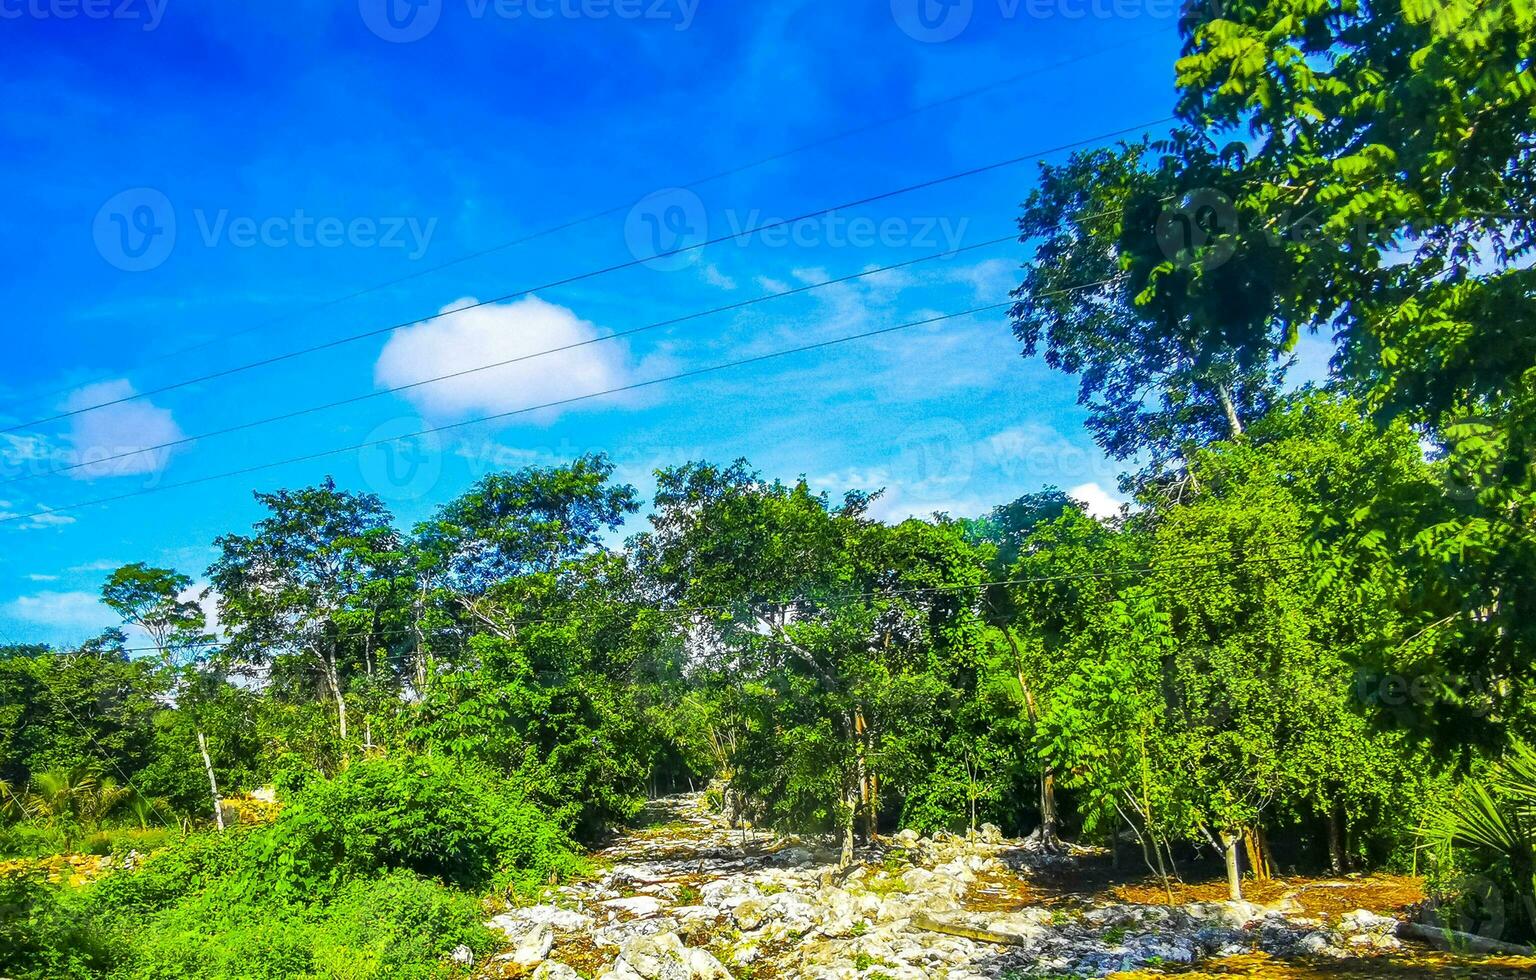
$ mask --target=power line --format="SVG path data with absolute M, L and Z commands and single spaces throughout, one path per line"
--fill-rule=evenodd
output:
M 120 494 L 43 509 L 36 512 L 0 516 L 0 524 L 37 518 L 83 508 L 191 486 L 388 444 L 392 444 L 486 422 L 499 420 L 615 394 L 638 390 L 667 382 L 700 376 L 751 364 L 840 345 L 854 341 L 1013 306 L 1016 301 L 1009 300 L 862 332 L 610 388 L 554 400 L 505 412 L 491 414 L 422 429 L 415 432 L 287 458 L 173 483 L 158 485 Z M 1110 278 L 1052 291 L 1057 294 L 1099 287 L 1116 282 L 1120 277 Z
M 937 259 L 949 258 L 962 253 L 1015 241 L 1015 234 L 813 283 L 765 294 L 745 300 L 605 334 L 601 336 L 546 349 L 325 403 L 106 456 L 82 461 L 40 472 L 29 473 L 0 480 L 0 486 L 23 482 L 87 467 L 94 468 L 119 460 L 184 445 L 201 440 L 226 435 L 366 401 L 371 399 L 575 349 L 709 316 L 741 309 L 762 303 L 872 276 Z
M 690 189 L 705 185 L 933 110 L 1014 85 L 1026 79 L 1077 63 L 1097 58 L 1124 48 L 1162 37 L 1162 32 L 1151 32 L 1143 36 L 1103 47 L 1009 76 L 873 121 L 678 185 Z M 442 263 L 311 305 L 297 315 L 316 312 L 480 258 L 524 244 L 628 210 L 634 203 L 630 201 L 562 222 L 486 248 L 461 255 Z M 160 354 L 140 361 L 137 367 L 186 355 L 294 319 L 294 313 L 261 320 L 250 326 L 226 332 L 213 339 Z M 7 404 L 5 410 L 67 393 L 83 386 L 78 383 L 30 395 Z M 103 376 L 96 381 L 112 380 Z
M 329 341 L 97 403 L 0 428 L 1 434 L 65 419 L 108 407 L 129 402 L 328 350 L 407 327 L 532 294 L 581 282 L 669 257 L 694 252 L 706 247 L 784 227 L 841 210 L 854 208 L 1014 166 L 1067 150 L 1098 143 L 1111 138 L 1145 130 L 1160 123 L 1174 121 L 1172 115 L 1143 123 L 934 178 L 914 184 L 791 217 L 764 222 L 753 227 L 650 255 L 576 274 L 535 286 L 527 287 L 461 307 L 366 330 Z
M 23 520 L 200 484 L 360 450 L 379 445 L 391 444 L 485 422 L 508 418 L 605 396 L 637 390 L 671 381 L 699 376 L 750 364 L 834 346 L 902 330 L 1012 306 L 1012 300 L 877 329 L 624 385 L 550 401 L 540 404 L 427 428 L 397 437 L 382 438 L 342 447 L 288 458 L 173 483 L 143 488 L 125 493 L 46 509 L 32 513 L 0 516 L 0 524 L 18 520 Z M 1088 286 L 1101 285 L 1115 280 L 1105 280 Z

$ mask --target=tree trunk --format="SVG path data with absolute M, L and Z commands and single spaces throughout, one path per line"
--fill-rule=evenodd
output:
M 421 625 L 424 596 L 419 590 L 413 600 L 412 620 L 414 680 L 417 698 L 425 697 L 425 651 Z
M 1243 434 L 1243 428 L 1235 407 L 1229 387 L 1224 383 L 1218 383 L 1215 387 L 1216 396 L 1226 418 L 1229 439 L 1236 439 Z
M 338 733 L 342 746 L 342 755 L 346 755 L 345 743 L 348 737 L 348 724 L 346 699 L 341 689 L 339 675 L 334 664 L 327 662 L 326 676 L 338 713 Z
M 867 808 L 867 815 L 869 838 L 873 842 L 878 836 L 879 788 L 878 775 L 871 772 L 869 779 L 870 796 Z
M 1054 771 L 1050 766 L 1046 766 L 1041 776 L 1041 841 L 1050 851 L 1059 847 L 1058 828 L 1059 824 L 1056 804 Z
M 1049 851 L 1059 848 L 1057 809 L 1056 805 L 1054 771 L 1049 765 L 1045 765 L 1041 774 L 1040 784 L 1041 822 L 1039 833 L 1041 842 Z M 1025 701 L 1027 718 L 1033 725 L 1039 722 L 1039 708 L 1026 675 L 1021 651 L 1011 629 L 1005 627 L 1003 631 L 1015 658 L 1016 677 Z
M 348 737 L 347 707 L 345 698 L 338 685 L 333 685 L 333 695 L 338 711 L 338 734 L 340 740 L 344 745 Z M 342 751 L 345 755 L 345 747 Z
M 1164 862 L 1162 849 L 1152 828 L 1149 813 L 1142 810 L 1132 794 L 1126 790 L 1127 803 L 1142 822 L 1138 823 L 1125 814 L 1117 801 L 1115 805 L 1116 814 L 1123 823 L 1129 826 L 1142 849 L 1144 861 L 1150 871 L 1154 873 L 1162 884 L 1170 907 L 1175 904 L 1175 899 L 1171 886 L 1168 870 Z
M 856 759 L 856 800 L 855 815 L 861 810 L 867 814 L 871 811 L 869 777 L 866 758 L 866 742 L 868 731 L 862 707 L 855 709 L 854 723 Z M 874 830 L 872 822 L 866 824 L 866 841 L 872 838 Z
M 1243 827 L 1242 832 L 1243 844 L 1248 866 L 1256 880 L 1268 880 L 1271 876 L 1271 868 L 1266 856 L 1267 844 L 1264 840 L 1262 829 L 1254 827 Z
M 1258 830 L 1258 840 L 1261 856 L 1265 864 L 1266 872 L 1266 877 L 1272 877 L 1278 873 L 1278 866 L 1273 854 L 1266 831 L 1261 826 Z
M 365 642 L 365 668 L 370 687 L 369 691 L 371 700 L 372 691 L 371 687 L 375 672 L 375 666 L 372 642 L 373 632 L 377 630 L 378 624 L 378 614 L 375 610 L 373 626 Z M 365 706 L 364 719 L 364 740 L 365 756 L 373 749 L 371 726 L 371 710 Z
M 853 860 L 855 842 L 854 838 L 856 821 L 860 806 L 860 787 L 863 770 L 862 741 L 862 715 L 856 707 L 842 718 L 847 739 L 853 747 L 853 764 L 851 768 L 844 765 L 841 776 L 841 789 L 843 813 L 843 839 L 840 860 L 840 868 L 848 868 Z
M 221 799 L 211 758 L 207 745 L 207 740 L 204 733 L 199 728 L 196 732 L 197 742 L 210 788 L 212 807 L 217 829 L 221 832 L 225 830 L 225 826 L 222 813 Z
M 1113 816 L 1110 843 L 1111 868 L 1118 873 L 1121 869 L 1120 841 L 1122 820 L 1117 806 Z
M 1230 901 L 1242 901 L 1241 878 L 1241 862 L 1239 850 L 1243 834 L 1224 830 L 1221 835 L 1222 848 L 1225 861 Z
M 979 793 L 977 786 L 978 775 L 973 766 L 968 765 L 969 823 L 968 838 L 974 840 L 977 834 L 977 804 Z
M 844 793 L 845 819 L 843 838 L 839 867 L 847 868 L 852 864 L 854 857 L 854 834 L 858 800 L 856 787 L 851 781 Z
M 341 755 L 344 761 L 347 757 L 346 742 L 348 734 L 347 709 L 346 700 L 341 688 L 339 670 L 333 652 L 329 653 L 323 651 L 314 643 L 308 647 L 321 669 L 324 680 L 331 693 L 338 712 L 338 733 L 341 744 Z
M 1330 868 L 1332 875 L 1342 875 L 1348 872 L 1348 860 L 1344 837 L 1345 817 L 1342 804 L 1335 802 L 1326 817 Z

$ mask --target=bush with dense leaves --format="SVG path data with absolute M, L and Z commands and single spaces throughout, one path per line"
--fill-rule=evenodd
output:
M 70 851 L 70 835 L 61 827 L 38 823 L 18 823 L 8 827 L 0 827 L 0 857 L 38 857 Z
M 131 870 L 108 875 L 94 884 L 85 895 L 87 910 L 105 919 L 121 918 L 128 922 L 168 907 L 188 896 L 198 894 L 225 880 L 247 882 L 259 890 L 248 853 L 250 833 L 231 832 L 194 834 L 174 842 L 158 851 Z
M 131 948 L 113 977 L 122 980 L 175 977 L 193 980 L 283 980 L 290 978 L 346 977 L 350 980 L 424 980 L 456 974 L 448 955 L 461 944 L 482 955 L 495 947 L 495 940 L 481 922 L 484 917 L 476 897 L 402 870 L 345 883 L 323 904 L 300 906 L 265 900 L 248 892 L 241 894 L 228 880 L 149 919 L 141 928 L 120 934 Z
M 92 918 L 74 906 L 72 892 L 49 883 L 39 874 L 0 874 L 0 977 L 59 979 L 100 976 L 108 963 L 107 944 Z
M 480 770 L 429 756 L 402 756 L 359 762 L 332 779 L 314 781 L 286 807 L 276 823 L 253 839 L 257 856 L 273 870 L 278 890 L 302 898 L 323 893 L 350 879 L 398 868 L 467 888 L 482 888 L 494 882 L 535 882 L 574 871 L 579 866 L 566 835 L 530 802 Z

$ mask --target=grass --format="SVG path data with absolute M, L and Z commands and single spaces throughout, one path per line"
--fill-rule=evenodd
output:
M 861 952 L 856 955 L 854 962 L 855 968 L 860 971 L 865 971 L 875 966 L 895 968 L 895 964 L 885 959 L 872 956 L 866 952 Z
M 866 878 L 864 884 L 865 890 L 883 898 L 893 894 L 905 894 L 909 890 L 905 881 L 899 876 L 886 871 L 882 871 Z

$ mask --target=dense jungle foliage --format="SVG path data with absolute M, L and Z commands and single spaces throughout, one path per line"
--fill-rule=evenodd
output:
M 1173 875 L 1196 854 L 1226 862 L 1233 892 L 1276 869 L 1420 869 L 1445 896 L 1496 894 L 1513 937 L 1536 937 L 1536 710 L 1529 696 L 1536 650 L 1536 275 L 1532 268 L 1536 19 L 1528 1 L 1225 0 L 1186 13 L 1177 129 L 1171 138 L 1092 150 L 1044 167 L 1019 221 L 1031 254 L 1009 319 L 1024 352 L 1078 376 L 1094 439 L 1127 469 L 1122 489 L 1134 502 L 1106 520 L 1055 488 L 1032 489 L 972 520 L 943 514 L 890 526 L 868 516 L 879 487 L 831 495 L 733 463 L 688 462 L 660 472 L 648 507 L 600 455 L 485 477 L 417 527 L 400 527 L 379 498 L 330 483 L 258 495 L 261 520 L 221 539 L 201 597 L 184 571 L 129 564 L 108 576 L 101 594 L 125 625 L 73 650 L 15 646 L 0 651 L 0 852 L 135 854 L 136 868 L 71 888 L 28 874 L 0 875 L 0 973 L 16 977 L 439 976 L 453 948 L 489 949 L 478 900 L 582 872 L 579 847 L 634 816 L 649 795 L 722 781 L 722 803 L 757 825 L 857 838 L 901 827 L 962 830 L 990 821 L 1012 832 L 1112 843 L 1151 873 Z M 1299 384 L 1286 375 L 1303 332 L 1333 339 L 1337 351 L 1327 383 Z M 279 805 L 258 821 L 241 813 L 256 789 L 274 786 Z M 644 507 L 644 531 L 621 537 Z

